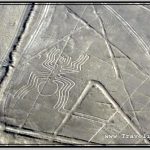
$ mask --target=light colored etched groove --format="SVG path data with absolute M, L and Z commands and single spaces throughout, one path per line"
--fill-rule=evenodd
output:
M 62 70 L 63 68 L 63 66 L 68 66 L 70 63 L 72 58 L 69 56 L 65 54 L 65 55 L 62 56 L 59 61 L 60 61 L 61 65 L 62 65 L 61 68 Z
M 65 59 L 63 59 L 61 60 L 62 63 L 65 62 Z M 49 62 L 47 61 L 46 65 L 47 64 L 47 67 L 49 65 Z M 65 93 L 65 90 L 62 88 Z M 68 61 L 69 62 L 68 65 L 69 65 L 70 61 Z M 63 84 L 62 82 L 59 82 Z M 60 58 L 62 58 L 61 56 Z M 69 84 L 66 84 L 69 85 Z M 64 85 L 66 85 L 64 84 Z M 108 41 L 109 42 L 109 41 Z M 48 59 L 47 59 L 48 60 Z M 69 59 L 68 59 L 69 60 Z M 132 60 L 131 60 L 132 61 Z M 62 86 L 63 87 L 63 86 Z M 66 88 L 67 89 L 67 88 Z M 75 114 L 75 113 L 74 114 Z M 81 114 L 82 115 L 82 114 Z M 80 115 L 79 115 L 80 116 Z M 93 118 L 92 119 L 93 119 Z
M 71 57 L 68 56 L 66 61 L 66 65 L 69 65 L 70 61 L 71 61 Z
M 149 13 L 150 11 L 150 9 L 142 5 L 138 5 L 136 6 L 144 9 L 148 11 Z
M 51 71 L 54 69 L 53 66 L 52 62 L 53 64 L 56 60 L 56 56 L 59 54 L 60 50 L 55 48 L 55 46 L 47 55 L 47 59 L 42 63 L 43 67 L 44 67 Z
M 74 116 L 77 118 L 81 118 L 89 120 L 91 122 L 98 123 L 102 124 L 107 122 L 107 120 L 97 117 L 85 114 L 84 113 L 74 112 L 73 115 Z M 69 114 L 69 110 L 66 110 L 65 107 L 62 111 L 61 109 L 61 113 L 67 114 L 68 112 Z
M 147 77 L 146 79 L 141 82 L 141 84 L 139 84 L 139 87 L 138 85 L 130 95 L 131 98 L 136 92 L 137 92 L 140 87 L 146 83 L 146 81 L 150 79 L 150 77 Z
M 18 94 L 15 96 L 19 99 L 23 99 L 25 93 L 33 88 L 35 84 L 37 79 L 36 75 L 32 72 L 31 71 L 31 76 L 30 76 L 28 81 L 30 82 L 26 83 L 28 84 L 18 90 Z M 32 75 L 33 75 L 33 76 L 32 77 Z
M 99 105 L 103 105 L 113 109 L 111 104 L 106 102 L 101 102 L 97 101 L 95 102 Z
M 46 79 L 48 75 L 48 74 L 49 73 L 45 72 L 42 74 L 41 72 L 40 76 L 36 76 L 36 74 L 35 74 L 32 72 L 31 71 L 27 84 L 26 85 L 21 87 L 13 96 L 13 97 L 17 99 L 14 103 L 13 106 L 14 108 L 16 104 L 19 100 L 24 98 L 24 96 L 28 94 L 33 88 L 37 88 L 38 86 L 39 80 L 42 79 Z
M 134 90 L 123 104 L 125 104 L 129 99 L 129 97 L 132 98 L 132 97 L 143 84 L 150 78 L 148 75 L 147 78 L 140 83 L 139 86 L 137 86 Z M 111 64 L 95 56 L 91 56 L 94 57 L 100 61 L 110 66 L 111 66 Z M 122 72 L 128 74 L 128 76 L 135 77 L 135 76 L 123 70 L 122 71 Z M 142 94 L 141 92 L 140 94 Z M 146 96 L 145 94 L 144 96 Z M 123 107 L 123 106 L 122 105 L 122 107 Z M 132 117 L 132 116 L 131 115 L 131 117 Z
M 87 55 L 83 56 L 85 55 L 80 55 L 78 60 L 77 58 L 77 60 L 72 62 L 70 68 L 72 69 L 81 71 L 81 66 L 85 63 L 89 56 Z M 69 68 L 69 67 L 68 66 L 68 68 Z
M 2 125 L 4 126 L 4 131 L 6 131 L 10 133 L 18 134 L 23 135 L 30 136 L 34 138 L 45 140 L 52 141 L 52 140 L 57 142 L 69 144 L 82 145 L 86 145 L 97 144 L 93 142 L 90 143 L 86 141 L 78 139 L 66 137 L 64 136 L 59 136 L 55 137 L 55 140 L 53 140 L 53 134 L 48 133 L 38 132 L 26 129 L 22 129 L 11 126 L 6 126 Z
M 91 85 L 86 87 L 90 88 L 88 90 L 93 86 L 99 89 L 108 100 L 113 106 L 116 110 L 116 111 L 109 119 L 109 121 L 112 117 L 113 116 L 117 113 L 119 113 L 126 121 L 138 135 L 142 136 L 142 135 L 139 130 L 136 126 L 129 118 L 124 112 L 118 104 L 114 99 L 109 93 L 105 87 L 98 81 L 93 80 L 88 83 Z M 90 141 L 104 128 L 105 124 L 91 137 L 92 138 L 88 141 Z M 144 139 L 145 142 L 149 144 L 150 144 L 150 141 L 148 139 Z M 85 96 L 84 94 L 83 96 Z
M 121 79 L 124 86 L 125 92 L 127 93 L 130 105 L 133 111 L 134 115 L 135 116 L 139 126 L 140 128 L 140 124 L 137 118 L 136 114 L 134 110 L 133 105 L 131 101 L 131 99 L 128 92 L 126 88 L 122 77 L 120 71 L 119 73 L 119 68 L 115 61 L 114 59 L 114 61 L 112 60 L 114 65 L 115 73 L 116 71 L 116 76 L 120 78 Z M 113 54 L 113 50 L 112 52 L 111 46 L 108 41 L 107 35 L 105 30 L 102 18 L 98 15 L 96 11 L 94 6 L 93 5 L 93 9 L 96 16 L 98 16 L 99 21 L 103 29 L 103 33 L 105 36 L 104 35 L 105 39 L 107 39 L 107 41 L 106 41 L 108 46 L 110 47 L 108 47 L 110 55 L 112 58 L 113 56 L 113 60 L 115 56 Z
M 110 45 L 114 47 L 115 49 L 126 57 L 139 71 L 146 76 L 148 76 L 150 75 L 144 72 L 143 71 L 141 67 L 130 58 L 131 57 L 127 55 L 119 48 L 112 42 L 108 39 L 105 39 L 104 35 L 91 26 L 88 22 L 81 17 L 76 14 L 73 10 L 69 10 L 73 12 L 73 14 L 71 15 L 73 15 L 78 19 L 84 24 L 86 24 L 84 25 L 90 28 L 90 29 L 94 31 L 94 33 L 96 33 L 100 38 L 104 38 L 103 39 L 108 41 Z
M 146 56 L 150 56 L 149 47 L 141 37 L 138 33 L 137 35 L 137 32 L 130 26 L 132 25 L 128 25 L 130 24 L 119 14 L 110 6 L 106 5 L 104 5 L 106 9 L 110 11 L 114 16 L 115 17 L 122 23 L 127 30 L 129 32 L 130 32 L 137 41 L 139 45 L 143 48 L 144 52 L 148 55 Z
M 53 108 L 56 109 L 61 109 L 59 108 L 63 107 L 64 103 L 67 101 L 68 101 L 70 91 L 74 86 L 75 84 L 76 83 L 68 78 L 62 76 L 58 76 L 57 78 L 56 76 L 56 81 L 61 82 L 59 83 L 63 83 L 63 85 L 59 91 L 59 95 L 57 103 L 55 104 Z
M 31 80 L 34 76 L 33 72 L 31 72 L 29 76 L 29 78 L 27 84 L 28 86 L 30 84 Z M 24 88 L 24 86 L 22 87 L 18 90 L 17 91 L 13 96 L 14 97 L 19 97 L 16 95 L 21 95 L 19 94 L 21 90 L 22 91 Z M 22 92 L 21 91 L 21 93 L 22 93 Z
M 122 75 L 121 74 L 121 78 L 124 89 L 128 97 L 128 100 L 130 105 L 135 118 L 138 124 L 138 126 L 141 130 L 142 132 L 143 134 L 143 132 L 142 128 L 140 124 L 137 116 L 134 108 L 133 105 L 130 94 L 129 93 L 125 85 Z
M 46 72 L 39 74 L 41 75 L 37 77 L 33 72 L 31 72 L 29 78 L 28 83 L 24 86 L 18 90 L 14 96 L 16 96 L 18 98 L 23 99 L 22 95 L 24 95 L 24 93 L 32 91 L 30 90 L 34 88 L 32 87 L 37 87 L 38 85 L 38 80 L 44 78 L 46 78 L 48 75 L 48 73 Z
M 31 91 L 34 87 L 37 88 L 38 87 L 38 83 L 40 79 L 46 79 L 47 75 L 48 74 L 44 75 L 46 74 L 42 75 L 41 73 L 41 76 L 35 77 L 32 84 L 27 87 L 25 87 L 25 88 L 21 95 L 19 95 L 21 100 L 22 99 L 23 99 L 25 95 L 27 95 L 30 91 L 31 93 Z
M 64 73 L 72 73 L 81 71 L 82 68 L 81 68 L 89 58 L 90 57 L 86 54 L 81 54 L 83 55 L 80 55 L 78 59 L 72 62 L 69 62 L 71 63 L 66 66 L 62 66 L 62 70 L 60 70 Z
M 34 73 L 32 72 L 31 72 L 28 80 L 27 85 L 20 88 L 14 95 L 14 97 L 20 98 L 20 96 L 24 90 L 24 88 L 25 90 L 27 86 L 28 89 L 28 85 L 30 88 L 30 84 L 31 86 L 36 78 Z
M 62 84 L 62 87 L 58 90 L 57 88 L 56 90 L 54 94 L 56 94 L 58 92 L 59 95 L 58 100 L 54 107 L 52 108 L 57 109 L 60 111 L 61 108 L 65 109 L 64 108 L 64 107 L 67 102 L 69 98 L 69 94 L 71 89 L 74 87 L 75 83 L 75 82 L 68 78 L 64 77 L 65 74 L 69 72 L 63 71 L 66 73 L 62 73 L 58 74 L 52 82 L 56 84 L 57 84 L 57 87 L 58 87 L 58 82 Z M 32 72 L 31 72 L 29 77 L 28 82 L 25 86 L 22 87 L 15 93 L 14 98 L 16 97 L 18 100 L 15 102 L 14 107 L 19 99 L 23 99 L 25 95 L 29 93 L 33 88 L 37 88 L 39 95 L 44 96 L 51 96 L 50 94 L 48 95 L 42 95 L 40 92 L 40 85 L 44 82 L 39 83 L 39 79 L 47 79 L 48 76 L 49 78 L 49 73 L 47 72 L 42 73 L 38 73 L 37 75 Z M 73 68 L 71 69 L 76 69 L 78 72 L 81 71 L 81 67 L 88 59 L 89 57 L 86 53 L 85 55 L 81 55 L 77 60 L 72 63 L 70 57 L 68 57 L 67 61 L 68 66 L 70 66 Z M 54 62 L 56 60 L 55 55 L 56 53 L 59 54 L 54 47 L 51 57 L 52 55 L 52 62 Z M 48 57 L 48 60 L 44 61 L 45 62 L 49 62 L 51 61 Z M 46 65 L 48 70 L 49 67 Z M 69 64 L 68 63 L 69 61 L 71 63 Z M 74 65 L 69 65 L 71 64 L 73 64 Z M 44 83 L 46 82 L 45 80 Z M 55 70 L 54 71 L 55 73 Z
M 71 84 L 73 88 L 74 85 L 76 84 L 72 81 L 68 83 L 69 82 L 60 76 L 59 78 L 55 78 L 57 79 L 55 80 L 59 82 L 64 84 L 63 85 L 59 91 L 59 97 L 57 102 L 54 106 L 54 109 L 57 109 L 62 102 L 64 98 L 63 98 L 65 90 L 67 90 L 70 86 Z
M 73 34 L 80 32 L 78 31 L 82 31 L 80 30 L 84 28 L 88 26 L 85 24 L 83 25 L 80 26 L 82 27 L 79 27 L 73 31 L 72 31 L 68 34 L 63 37 L 54 43 L 47 47 L 50 48 L 51 48 L 55 46 L 66 39 L 68 36 L 75 35 Z M 41 51 L 37 53 L 27 60 L 28 61 L 32 60 L 33 59 L 38 56 L 39 56 L 46 51 L 47 51 L 47 48 L 42 49 Z M 97 19 L 93 19 L 95 20 L 91 21 L 91 23 L 95 21 Z
M 49 5 L 45 5 L 45 7 L 41 17 L 38 24 L 36 29 L 29 40 L 29 41 L 23 51 L 23 53 L 25 53 L 27 49 L 31 46 L 35 39 L 38 35 L 44 22 L 43 20 L 45 19 L 48 13 L 49 9 L 51 6 Z M 52 14 L 53 16 L 53 13 Z
M 109 53 L 112 63 L 116 76 L 116 78 L 121 78 L 120 75 L 120 73 L 118 65 L 116 60 L 115 57 L 114 53 L 110 44 L 108 41 L 108 39 L 105 27 L 102 19 L 100 15 L 98 15 L 95 9 L 95 6 L 93 5 L 94 14 L 96 15 L 98 19 L 100 24 L 102 27 L 102 32 L 105 39 L 105 44 L 106 42 L 107 49 Z
M 64 90 L 67 86 L 68 85 L 63 82 L 61 82 L 63 81 L 58 79 L 55 81 L 62 84 L 61 88 L 58 90 L 58 99 L 56 103 L 53 108 L 56 109 L 57 109 L 57 106 L 61 103 L 61 99 L 63 88 Z
M 16 54 L 18 53 L 14 53 L 14 61 L 12 65 L 16 67 L 14 68 L 17 68 L 21 59 L 22 58 L 24 54 L 27 50 L 32 44 L 35 39 L 40 31 L 43 23 L 43 19 L 46 18 L 47 14 L 49 10 L 50 5 L 45 5 L 45 6 L 42 17 L 41 17 L 38 25 L 37 26 L 37 27 L 31 37 L 26 45 L 26 46 L 23 50 L 21 54 L 21 55 Z M 32 17 L 33 18 L 36 12 L 36 9 L 39 7 L 37 6 L 34 10 L 32 14 L 30 16 L 30 23 L 25 26 L 27 26 L 26 29 L 27 27 L 26 31 L 29 27 L 29 25 L 32 21 Z M 9 71 L 9 76 L 12 77 L 14 73 L 14 69 L 11 69 L 10 73 Z M 19 43 L 20 45 L 18 47 L 19 49 L 21 45 L 20 43 L 22 43 L 23 41 L 22 39 L 21 42 Z M 9 83 L 7 82 L 9 82 L 11 78 L 10 77 L 9 81 L 6 82 L 5 85 Z M 25 32 L 24 34 L 26 34 Z M 52 14 L 53 16 L 53 13 Z
M 25 124 L 32 112 L 32 110 L 33 110 L 36 103 L 40 95 L 38 94 L 36 98 L 31 107 L 31 108 L 28 113 L 23 122 L 20 126 L 21 129 Z M 69 36 L 66 41 L 62 49 L 61 50 L 60 54 L 59 55 L 54 64 L 54 69 L 56 66 L 56 65 L 61 57 L 62 54 L 70 39 L 70 36 Z M 51 72 L 47 79 L 43 87 L 44 88 L 42 88 L 40 93 L 42 93 L 42 91 L 43 91 L 46 84 L 49 80 L 51 75 Z M 72 34 L 76 29 L 78 25 L 79 21 L 80 20 L 78 20 L 73 29 L 71 32 Z M 87 7 L 86 5 L 85 8 L 82 13 L 82 15 L 83 15 Z
M 0 99 L 4 100 L 1 103 L 1 109 L 2 107 L 1 111 L 3 114 L 3 118 L 5 121 L 6 114 L 6 110 L 5 110 L 7 102 L 8 98 L 7 100 L 8 95 L 7 95 L 5 100 L 4 96 L 5 97 L 4 95 L 5 91 L 13 76 L 13 74 L 15 70 L 15 68 L 13 66 L 17 67 L 17 64 L 19 64 L 20 56 L 19 51 L 21 52 L 22 51 L 18 50 L 19 49 L 22 42 L 22 40 L 27 32 L 26 32 L 29 27 L 29 25 L 31 22 L 33 15 L 35 11 L 35 6 L 33 5 L 31 5 L 30 9 L 27 15 L 26 17 L 25 15 L 24 22 L 22 22 L 22 27 L 20 29 L 20 36 L 19 34 L 14 44 L 13 50 L 10 55 L 11 58 L 12 56 L 12 61 L 10 65 L 8 66 L 9 68 L 8 67 L 7 78 L 5 75 L 5 79 L 4 81 L 1 85 L 1 90 Z M 9 87 L 10 89 L 10 86 Z
M 129 60 L 129 62 L 131 62 L 134 67 L 142 74 L 143 74 L 143 75 L 148 77 L 150 75 L 148 73 L 143 71 L 142 67 L 141 67 L 136 63 L 127 55 L 120 49 L 112 44 L 113 47 L 117 49 L 116 50 L 122 54 L 123 56 Z
M 63 120 L 56 130 L 55 129 L 54 135 L 57 136 L 58 132 L 62 129 L 67 122 L 69 120 L 73 113 L 79 105 L 80 105 L 84 98 L 87 94 L 89 91 L 89 90 L 93 85 L 92 86 L 91 82 L 89 82 L 86 87 L 81 94 L 74 105 L 73 106 L 69 112 L 68 112 Z
M 55 84 L 56 86 L 56 88 L 54 92 L 52 93 L 46 94 L 46 95 L 41 93 L 40 89 L 40 85 L 44 83 L 45 85 L 45 81 L 44 81 L 40 83 L 39 84 L 37 90 L 38 90 L 38 94 L 41 96 L 51 96 L 57 93 L 59 88 L 58 89 L 59 85 L 58 87 L 58 83 L 55 79 L 54 81 L 53 79 L 52 84 Z
M 99 61 L 106 64 L 111 67 L 111 64 L 106 61 L 102 59 L 97 57 L 98 56 L 91 55 L 91 57 L 93 57 L 97 59 Z M 128 76 L 135 77 L 134 75 L 127 72 L 123 70 L 120 72 L 122 72 L 128 75 Z M 141 72 L 142 71 L 138 69 L 138 72 L 139 70 L 144 76 L 146 75 L 142 72 Z M 130 61 L 132 65 L 134 65 L 135 68 L 135 65 Z M 125 56 L 125 58 L 126 58 L 126 57 Z M 128 59 L 128 58 L 127 57 L 127 59 Z
M 76 102 L 71 109 L 71 110 L 68 111 L 64 109 L 66 114 L 65 118 L 63 120 L 56 130 L 55 130 L 54 134 L 56 137 L 58 133 L 64 126 L 69 120 L 72 115 L 75 115 L 79 117 L 83 117 L 87 119 L 87 117 L 90 121 L 94 121 L 93 117 L 94 118 L 97 118 L 92 116 L 82 114 L 80 113 L 75 112 L 78 106 L 81 104 L 85 97 L 88 93 L 89 91 L 94 85 L 93 82 L 95 82 L 91 80 L 91 81 L 88 82 L 88 83 L 79 97 Z M 104 125 L 102 127 L 106 124 L 107 120 L 102 120 L 100 117 L 98 121 L 98 122 Z
M 150 104 L 150 101 L 149 101 L 139 110 L 134 112 L 138 112 L 139 113 L 144 111 L 145 107 L 148 107 L 146 106 Z M 125 128 L 129 125 L 128 124 L 124 127 L 123 127 L 121 131 L 117 133 L 119 134 L 120 133 L 125 129 L 127 129 Z M 141 84 L 137 89 L 143 85 L 147 80 L 148 79 L 144 80 Z M 131 118 L 130 116 L 132 122 L 133 119 L 135 119 L 135 116 Z M 145 143 L 147 143 L 146 141 Z M 135 91 L 136 91 L 136 90 L 135 89 Z M 142 140 L 143 140 L 143 139 L 142 138 Z M 109 144 L 109 143 L 108 142 L 108 144 Z
M 63 109 L 65 105 L 69 99 L 70 90 L 75 86 L 75 82 L 68 78 L 62 77 L 61 75 L 61 79 L 66 80 L 66 83 L 67 81 L 69 85 L 68 86 L 65 90 L 63 95 L 62 96 L 63 100 L 64 99 L 62 104 L 59 108 L 59 111 L 62 107 Z
M 17 44 L 12 54 L 12 57 L 13 61 L 11 65 L 9 67 L 9 72 L 7 74 L 7 80 L 5 80 L 5 81 L 2 86 L 4 87 L 2 88 L 1 89 L 1 98 L 4 97 L 4 94 L 3 94 L 8 84 L 13 76 L 13 74 L 15 70 L 16 69 L 11 66 L 13 66 L 17 67 L 17 66 L 19 63 L 20 58 L 20 54 L 17 53 L 16 50 L 19 49 L 20 46 L 22 42 L 22 40 L 25 35 L 27 30 L 28 30 L 29 26 L 29 23 L 30 25 L 34 12 L 35 14 L 35 9 L 34 4 L 29 11 L 31 12 L 26 15 L 29 15 L 25 18 L 23 19 L 25 19 L 23 23 L 22 21 L 22 31 L 19 32 L 21 32 L 19 36 L 17 37 L 20 38 L 16 40 L 19 40 L 15 42 L 18 42 L 15 44 Z M 5 112 L 5 107 L 7 99 L 2 102 L 4 104 L 2 104 L 3 106 L 2 111 Z
M 76 67 L 78 71 L 79 66 L 78 68 L 78 63 L 82 62 L 84 56 L 82 55 L 80 55 L 78 59 L 76 61 L 72 62 L 71 63 L 70 65 L 72 66 L 69 66 L 64 69 L 63 68 L 62 66 L 63 71 L 64 70 L 66 70 L 71 68 L 75 69 Z
M 81 31 L 81 29 L 85 28 L 86 25 L 83 25 L 77 29 L 75 29 L 75 30 L 70 32 L 70 33 L 66 35 L 54 43 L 47 47 L 50 48 L 51 48 L 57 45 L 61 42 L 65 40 L 67 37 L 72 35 L 80 31 Z M 46 49 L 48 48 L 45 48 L 43 49 L 39 52 L 37 53 L 27 60 L 28 61 L 32 60 L 33 59 L 39 55 L 40 55 L 48 50 Z

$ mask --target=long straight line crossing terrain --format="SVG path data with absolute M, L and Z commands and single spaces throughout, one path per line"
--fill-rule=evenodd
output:
M 88 146 L 97 146 L 115 144 L 128 144 L 132 145 L 145 144 L 150 144 L 150 121 L 149 117 L 150 98 L 150 94 L 149 90 L 150 86 L 150 27 L 150 4 L 125 5 L 95 4 L 84 5 L 62 4 L 58 5 L 47 3 L 41 5 L 33 3 L 24 5 L 0 5 L 0 16 L 1 20 L 0 37 L 0 93 L 0 145 L 20 144 L 25 145 L 45 144 L 59 146 L 73 145 Z

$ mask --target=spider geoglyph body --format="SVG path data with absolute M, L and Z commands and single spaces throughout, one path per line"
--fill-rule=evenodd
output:
M 37 88 L 39 95 L 46 96 L 51 96 L 57 93 L 58 93 L 58 99 L 56 103 L 53 108 L 59 110 L 64 107 L 67 102 L 69 98 L 69 94 L 71 89 L 75 86 L 75 82 L 67 77 L 65 77 L 65 74 L 70 73 L 77 73 L 81 71 L 82 67 L 84 64 L 89 58 L 89 56 L 85 53 L 81 54 L 75 61 L 72 61 L 72 58 L 66 55 L 61 55 L 61 57 L 59 59 L 59 66 L 58 63 L 55 63 L 57 59 L 61 52 L 61 50 L 56 48 L 52 48 L 47 54 L 45 61 L 43 61 L 42 66 L 48 70 L 47 72 L 40 72 L 37 74 L 36 74 L 33 72 L 31 72 L 28 79 L 27 84 L 23 86 L 15 93 L 14 97 L 16 97 L 19 99 L 23 99 L 32 89 Z M 44 92 L 43 94 L 43 89 L 47 87 L 47 92 Z M 46 79 L 49 78 L 49 80 Z

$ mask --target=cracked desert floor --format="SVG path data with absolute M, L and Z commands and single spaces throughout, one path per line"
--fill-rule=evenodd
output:
M 60 5 L 48 4 L 40 5 L 35 3 L 24 5 L 0 5 L 0 106 L 0 145 L 22 144 L 23 145 L 41 144 L 58 145 L 82 145 L 86 146 L 90 145 L 129 144 L 150 144 L 150 64 L 150 5 L 111 5 L 107 4 L 99 5 L 70 5 Z

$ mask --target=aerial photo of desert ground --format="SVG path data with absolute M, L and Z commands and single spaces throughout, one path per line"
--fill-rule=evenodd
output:
M 150 43 L 150 4 L 142 5 L 144 4 L 123 4 L 119 5 L 103 4 L 54 4 L 46 3 L 44 4 L 32 3 L 21 5 L 0 4 L 0 145 L 44 145 L 63 146 L 70 145 L 75 146 L 80 145 L 84 146 L 99 145 L 127 145 L 150 144 Z

